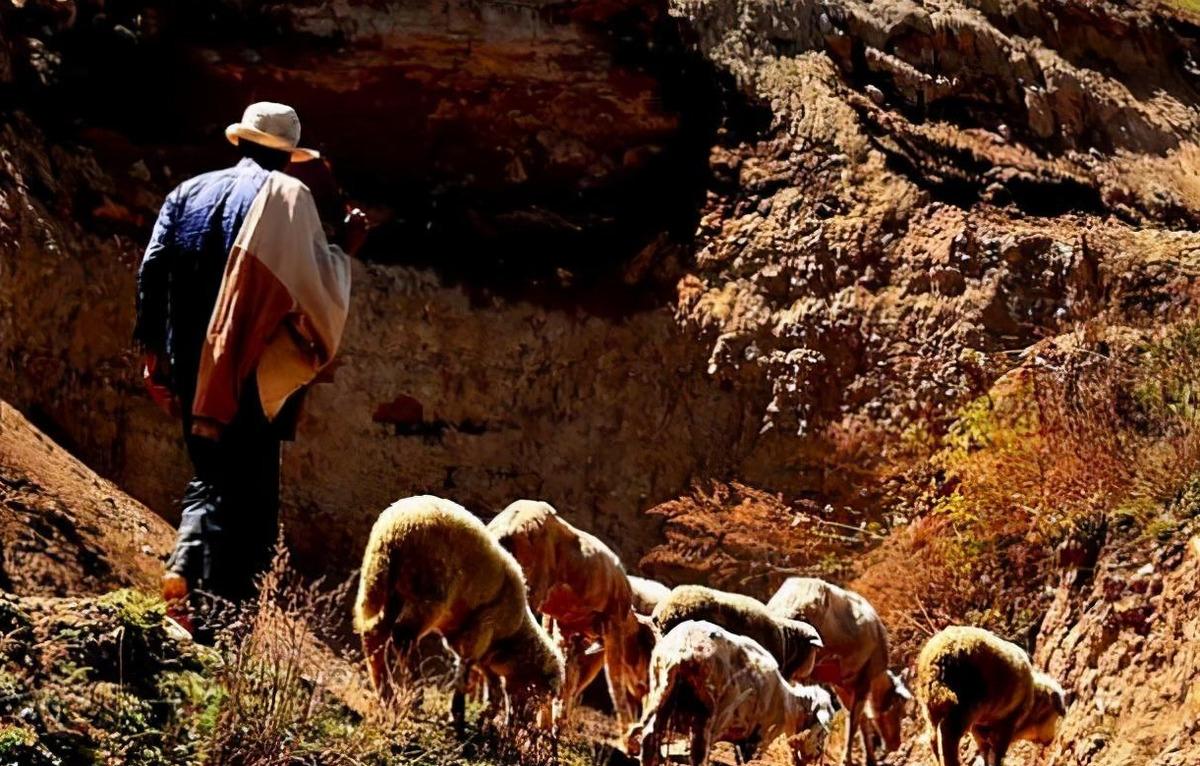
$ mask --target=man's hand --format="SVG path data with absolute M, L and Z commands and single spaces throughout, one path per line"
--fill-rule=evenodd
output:
M 343 249 L 350 257 L 355 257 L 365 242 L 370 228 L 370 223 L 365 213 L 360 208 L 356 207 L 348 210 L 343 225 Z
M 165 360 L 157 353 L 146 353 L 143 357 L 143 382 L 151 398 L 159 408 L 172 417 L 180 417 L 181 409 L 178 399 L 171 390 L 168 383 L 168 366 Z

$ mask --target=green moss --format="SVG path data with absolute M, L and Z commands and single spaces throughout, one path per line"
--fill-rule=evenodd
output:
M 20 726 L 0 724 L 0 766 L 59 766 L 62 762 L 47 751 L 34 731 Z
M 162 629 L 165 613 L 165 604 L 160 598 L 131 589 L 123 589 L 104 595 L 96 600 L 97 605 L 115 615 L 125 627 L 143 632 Z
M 1162 516 L 1147 523 L 1143 531 L 1143 535 L 1146 539 L 1162 543 L 1168 542 L 1174 538 L 1180 527 L 1179 521 L 1173 518 Z

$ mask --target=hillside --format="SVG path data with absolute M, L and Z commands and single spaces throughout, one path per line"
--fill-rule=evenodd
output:
M 129 587 L 152 591 L 156 589 L 166 555 L 174 541 L 174 532 L 165 521 L 73 457 L 28 422 L 22 414 L 0 400 L 0 558 L 0 589 L 23 596 L 101 595 L 115 588 Z
M 1200 250 L 1200 14 L 1191 4 L 1142 0 L 874 0 L 636 0 L 207 2 L 0 1 L 0 399 L 0 588 L 24 598 L 86 598 L 43 607 L 58 615 L 118 587 L 154 591 L 189 466 L 175 425 L 141 391 L 132 334 L 134 270 L 163 196 L 184 178 L 231 161 L 221 132 L 248 101 L 267 97 L 297 106 L 306 140 L 331 160 L 334 175 L 306 177 L 323 202 L 352 199 L 378 222 L 355 269 L 350 323 L 334 381 L 315 387 L 283 463 L 285 535 L 298 571 L 340 583 L 356 569 L 370 523 L 397 496 L 427 492 L 452 498 L 487 518 L 518 496 L 543 498 L 614 546 L 630 569 L 671 583 L 700 582 L 766 597 L 789 574 L 818 574 L 859 589 L 880 608 L 902 663 L 940 626 L 980 623 L 1022 644 L 1074 697 L 1059 744 L 1044 753 L 1022 748 L 1013 762 L 1030 766 L 1179 766 L 1200 761 L 1200 629 L 1189 608 L 1196 595 Z M 926 765 L 929 749 L 915 740 L 887 764 Z

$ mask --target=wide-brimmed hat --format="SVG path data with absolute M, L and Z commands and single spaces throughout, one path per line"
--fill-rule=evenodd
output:
M 226 128 L 225 135 L 232 144 L 237 145 L 241 139 L 273 149 L 289 152 L 293 161 L 300 162 L 319 158 L 320 154 L 316 150 L 299 147 L 300 131 L 300 122 L 296 111 L 291 107 L 283 104 L 271 102 L 256 102 L 247 107 L 240 122 L 231 124 Z

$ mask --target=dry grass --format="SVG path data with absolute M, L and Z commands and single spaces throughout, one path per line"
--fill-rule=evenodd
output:
M 257 601 L 225 615 L 217 634 L 217 646 L 222 662 L 213 675 L 223 692 L 209 742 L 205 745 L 206 763 L 254 766 L 294 766 L 298 764 L 373 764 L 396 763 L 453 764 L 515 764 L 533 766 L 587 760 L 576 743 L 554 740 L 528 720 L 515 717 L 498 726 L 483 720 L 461 740 L 448 733 L 450 658 L 436 653 L 421 664 L 419 679 L 398 667 L 392 683 L 397 695 L 392 706 L 383 708 L 369 688 L 358 650 L 333 651 L 348 624 L 351 580 L 330 590 L 323 582 L 307 583 L 290 569 L 288 557 L 281 544 L 271 569 L 264 575 Z
M 197 646 L 164 619 L 164 606 L 158 598 L 125 589 L 94 599 L 15 599 L 0 593 L 0 764 L 117 763 L 146 766 L 207 765 L 267 766 L 421 764 L 425 766 L 592 764 L 607 758 L 572 736 L 555 742 L 521 719 L 499 729 L 477 725 L 461 740 L 447 730 L 448 696 L 436 675 L 405 686 L 399 706 L 383 711 L 369 690 L 358 651 L 336 649 L 350 619 L 346 586 L 331 588 L 303 581 L 289 569 L 286 555 L 280 555 L 264 579 L 258 601 L 215 615 L 215 647 Z M 427 689 L 424 708 L 416 708 L 417 688 Z
M 246 764 L 250 766 L 283 766 L 287 764 L 382 762 L 387 754 L 386 741 L 401 739 L 404 732 L 400 721 L 370 715 L 370 709 L 354 703 L 363 699 L 360 675 L 350 656 L 339 656 L 317 638 L 335 636 L 344 622 L 350 582 L 329 590 L 320 583 L 304 583 L 289 569 L 287 554 L 281 548 L 270 570 L 264 575 L 257 601 L 219 616 L 223 622 L 216 632 L 216 644 L 221 660 L 212 675 L 222 691 L 206 751 L 207 763 Z

